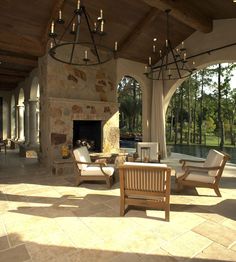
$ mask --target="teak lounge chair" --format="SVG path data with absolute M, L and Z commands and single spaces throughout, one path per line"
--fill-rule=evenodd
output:
M 164 164 L 159 164 L 126 162 L 124 165 L 119 168 L 120 184 L 120 215 L 124 216 L 126 210 L 126 206 L 132 205 L 141 206 L 152 208 L 161 209 L 165 211 L 165 217 L 166 221 L 169 221 L 170 203 L 170 183 L 171 169 Z
M 109 189 L 112 185 L 113 179 L 114 167 L 108 166 L 103 162 L 92 162 L 87 148 L 85 145 L 81 147 L 73 150 L 74 163 L 75 171 L 77 175 L 77 181 L 76 185 L 80 185 L 83 181 L 105 181 Z
M 182 163 L 182 171 L 176 173 L 176 182 L 179 190 L 181 190 L 183 186 L 196 187 L 200 187 L 213 188 L 217 196 L 221 197 L 221 194 L 219 190 L 219 183 L 226 163 L 230 158 L 228 154 L 211 149 L 209 152 L 205 161 L 199 161 L 183 159 L 180 160 L 180 163 Z

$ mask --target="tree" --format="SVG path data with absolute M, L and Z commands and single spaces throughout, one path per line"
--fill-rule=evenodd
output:
M 120 128 L 126 131 L 133 132 L 141 131 L 142 127 L 142 115 L 141 117 L 142 111 L 141 90 L 139 83 L 133 78 L 128 76 L 125 76 L 118 85 L 118 101 L 120 104 Z

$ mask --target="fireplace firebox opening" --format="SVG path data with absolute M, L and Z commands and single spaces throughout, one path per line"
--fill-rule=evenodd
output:
M 93 120 L 74 120 L 73 123 L 73 148 L 75 148 L 79 146 L 85 145 L 87 146 L 89 151 L 92 152 L 101 152 L 102 150 L 102 123 L 101 121 Z

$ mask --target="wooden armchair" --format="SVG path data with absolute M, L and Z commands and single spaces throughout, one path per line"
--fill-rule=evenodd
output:
M 196 187 L 200 187 L 213 188 L 217 196 L 221 197 L 221 194 L 219 190 L 219 184 L 226 162 L 231 158 L 228 154 L 211 149 L 209 152 L 207 157 L 205 161 L 198 161 L 183 159 L 180 160 L 180 163 L 182 163 L 182 171 L 176 173 L 176 182 L 179 190 L 181 190 L 183 186 Z
M 105 181 L 109 189 L 112 186 L 114 170 L 114 167 L 108 166 L 107 165 L 104 161 L 92 162 L 87 148 L 85 145 L 81 147 L 73 150 L 73 154 L 75 171 L 77 174 L 77 180 L 76 185 L 80 185 L 83 181 Z
M 139 163 L 129 162 L 124 163 L 124 165 L 119 168 L 120 184 L 120 214 L 122 217 L 125 213 L 125 205 L 132 205 L 143 206 L 151 208 L 159 208 L 165 211 L 165 217 L 166 221 L 169 221 L 169 217 L 170 205 L 169 201 L 170 197 L 170 185 L 171 169 L 163 164 Z

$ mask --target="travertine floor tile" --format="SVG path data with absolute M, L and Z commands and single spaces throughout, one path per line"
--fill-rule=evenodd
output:
M 161 245 L 161 249 L 162 248 L 172 255 L 177 257 L 179 259 L 180 257 L 182 261 L 182 258 L 187 258 L 195 256 L 196 254 L 200 252 L 212 243 L 212 241 L 207 238 L 195 233 L 191 231 L 188 232 L 170 241 L 166 244 Z
M 21 262 L 25 261 L 30 260 L 30 257 L 25 246 L 26 245 L 21 245 L 14 248 L 11 248 L 6 250 L 0 251 L 0 261 L 9 262 Z
M 218 243 L 227 247 L 233 243 L 236 239 L 236 231 L 224 226 L 213 222 L 207 221 L 198 226 L 193 229 L 194 232 L 206 237 Z
M 212 244 L 194 257 L 196 258 L 192 260 L 198 262 L 199 260 L 204 259 L 204 261 L 223 261 L 236 261 L 236 252 L 226 248 L 223 246 L 216 243 L 212 243 Z
M 0 250 L 8 249 L 10 247 L 9 244 L 7 237 L 8 236 L 1 236 L 0 239 Z
M 236 199 L 235 189 L 231 186 L 227 188 L 228 179 L 222 190 L 223 198 L 215 197 L 214 192 L 208 189 L 187 190 L 182 194 L 176 194 L 172 189 L 171 202 L 170 222 L 164 221 L 164 211 L 133 208 L 128 211 L 124 217 L 119 216 L 120 205 L 119 200 L 120 191 L 118 182 L 109 191 L 105 184 L 85 183 L 78 187 L 74 186 L 74 175 L 52 176 L 50 172 L 39 167 L 36 162 L 31 162 L 29 166 L 25 160 L 15 157 L 2 161 L 0 153 L 0 161 L 2 165 L 0 173 L 0 262 L 4 258 L 8 262 L 41 262 L 79 262 L 83 261 L 90 262 L 106 261 L 111 262 L 121 261 L 158 262 L 195 261 L 225 261 L 224 258 L 233 261 L 236 252 L 235 235 L 235 211 L 234 207 Z M 16 169 L 20 171 L 14 175 Z M 175 160 L 171 159 L 170 164 Z

